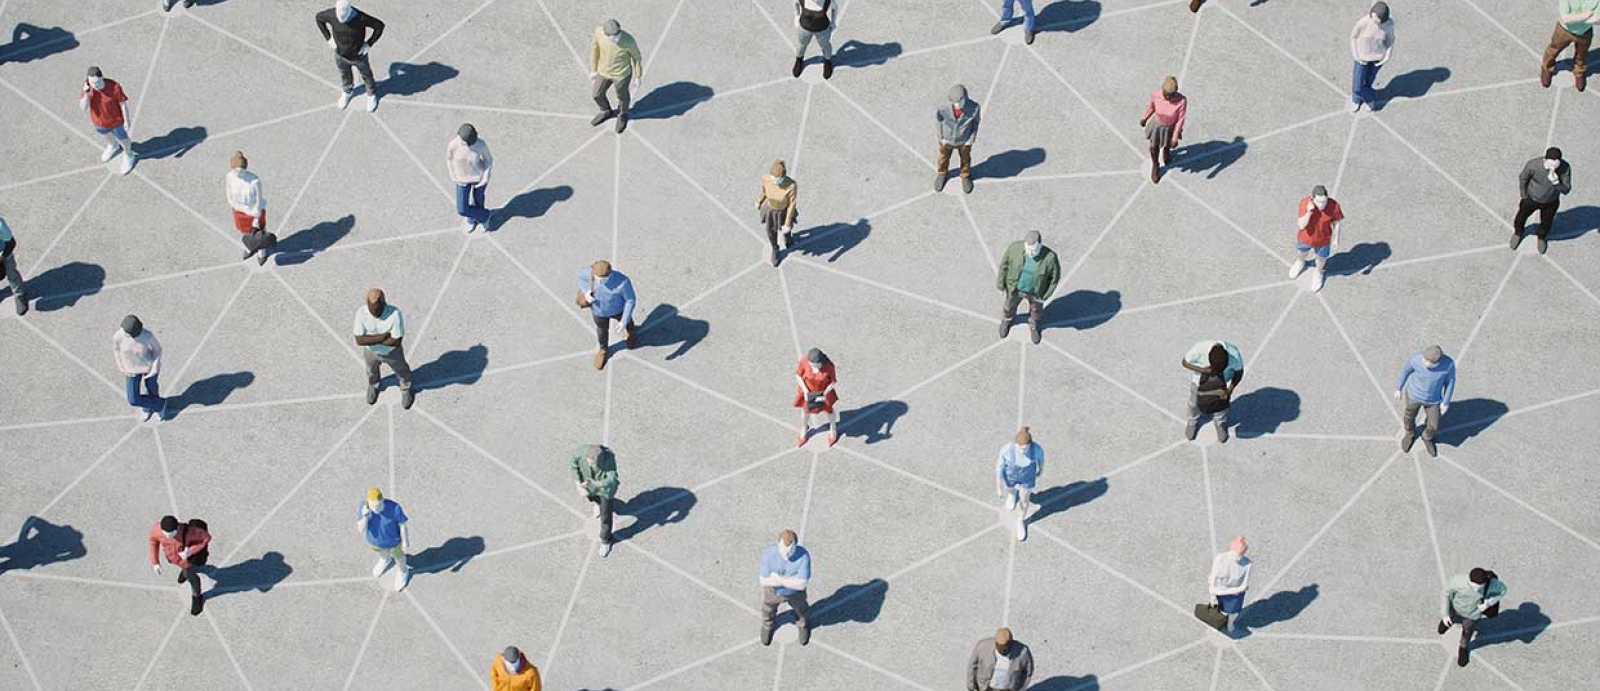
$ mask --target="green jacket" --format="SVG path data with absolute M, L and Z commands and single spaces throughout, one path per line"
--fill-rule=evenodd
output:
M 1047 246 L 1042 246 L 1036 259 L 1038 266 L 1036 277 L 1036 288 L 1034 295 L 1042 301 L 1048 300 L 1052 295 L 1060 278 L 1060 267 L 1059 260 L 1055 252 Z M 997 289 L 1009 293 L 1016 289 L 1025 259 L 1024 243 L 1020 241 L 1011 244 L 1002 255 L 996 282 Z
M 579 446 L 571 460 L 571 466 L 577 481 L 591 494 L 605 498 L 614 498 L 619 482 L 614 452 L 604 445 L 594 466 L 590 466 L 586 458 L 589 446 Z
M 1483 616 L 1477 605 L 1481 602 L 1490 605 L 1497 603 L 1504 597 L 1506 590 L 1504 583 L 1498 578 L 1491 579 L 1484 594 L 1480 595 L 1476 585 L 1470 582 L 1468 574 L 1459 574 L 1449 579 L 1444 593 L 1448 609 L 1453 611 L 1460 617 L 1470 620 L 1478 620 Z

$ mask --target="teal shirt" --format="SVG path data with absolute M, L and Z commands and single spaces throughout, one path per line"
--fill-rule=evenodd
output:
M 1027 256 L 1025 252 L 1020 275 L 1017 282 L 1017 291 L 1028 294 L 1035 294 L 1036 282 L 1038 267 L 1037 257 Z
M 1467 574 L 1459 574 L 1450 578 L 1445 589 L 1445 597 L 1449 608 L 1462 618 L 1475 621 L 1481 618 L 1482 614 L 1478 607 L 1480 601 L 1491 605 L 1501 600 L 1506 592 L 1505 584 L 1497 578 L 1491 579 L 1486 592 L 1481 597 L 1476 585 L 1471 582 Z
M 1600 0 L 1560 0 L 1560 14 L 1564 15 L 1582 12 L 1589 12 L 1600 11 Z M 1593 25 L 1586 23 L 1578 23 L 1574 24 L 1562 24 L 1568 31 L 1574 34 L 1579 35 L 1589 32 Z

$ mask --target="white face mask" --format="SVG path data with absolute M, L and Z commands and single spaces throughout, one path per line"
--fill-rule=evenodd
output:
M 780 554 L 785 558 L 789 558 L 793 553 L 795 546 L 793 545 L 786 545 L 780 542 L 778 546 Z
M 614 44 L 620 44 L 621 34 L 620 33 L 613 35 L 607 35 L 607 38 Z
M 509 659 L 505 660 L 505 664 L 508 671 L 515 672 L 520 668 L 520 657 L 516 659 Z
M 1040 245 L 1025 245 L 1024 248 L 1028 257 L 1037 257 L 1041 247 Z
M 1544 167 L 1548 170 L 1553 171 L 1559 168 L 1561 161 L 1558 159 L 1544 159 Z
M 1312 201 L 1314 205 L 1317 209 L 1321 210 L 1325 208 L 1328 202 L 1328 197 L 1313 197 Z
M 342 23 L 347 23 L 353 19 L 356 12 L 352 5 L 346 3 L 341 3 L 336 6 L 336 18 Z
M 170 531 L 172 532 L 163 531 L 163 533 L 167 538 L 171 539 L 175 539 L 178 533 L 177 531 Z
M 821 368 L 821 364 L 817 363 L 809 363 L 811 370 L 815 373 L 819 373 Z
M 369 500 L 366 504 L 369 510 L 373 512 L 377 512 L 381 510 L 382 506 L 382 500 L 375 502 Z
M 105 87 L 104 78 L 96 77 L 88 80 L 90 87 L 97 90 L 104 88 Z

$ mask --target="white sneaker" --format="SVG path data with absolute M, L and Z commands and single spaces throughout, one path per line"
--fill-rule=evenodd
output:
M 1020 542 L 1025 541 L 1027 537 L 1027 528 L 1025 519 L 1020 519 L 1019 517 L 1016 527 L 1016 539 Z
M 1289 278 L 1292 279 L 1297 278 L 1304 270 L 1306 266 L 1306 262 L 1303 259 L 1297 258 L 1290 267 L 1289 272 Z
M 403 590 L 409 583 L 412 574 L 412 570 L 409 566 L 398 571 L 396 578 L 396 592 Z
M 1325 273 L 1320 269 L 1316 269 L 1314 273 L 1314 279 L 1313 292 L 1319 292 L 1323 287 L 1325 280 Z
M 1008 491 L 1005 498 L 1004 510 L 1007 512 L 1013 512 L 1016 506 L 1016 494 Z
M 384 556 L 380 558 L 378 562 L 374 566 L 372 570 L 372 574 L 374 578 L 380 577 L 394 562 L 391 557 Z
M 124 158 L 120 172 L 123 176 L 129 174 L 134 168 L 137 162 L 138 157 L 130 152 L 126 152 L 123 158 Z
M 476 228 L 477 224 L 470 218 L 463 218 L 462 227 L 464 232 L 470 234 Z
M 339 97 L 338 104 L 338 108 L 341 110 L 345 110 L 353 98 L 353 92 L 345 92 Z
M 598 547 L 598 555 L 603 558 L 608 557 L 612 550 L 612 545 L 609 543 L 600 543 Z
M 108 144 L 103 151 L 100 159 L 102 163 L 108 162 L 116 156 L 121 149 L 120 145 L 116 144 Z
M 370 94 L 366 95 L 366 110 L 369 112 L 375 112 L 378 106 L 378 97 Z
M 593 518 L 598 519 L 600 516 L 600 506 L 596 503 L 591 503 L 591 514 Z

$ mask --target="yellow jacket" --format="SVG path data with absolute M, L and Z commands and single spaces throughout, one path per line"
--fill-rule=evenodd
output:
M 520 659 L 520 671 L 514 674 L 507 670 L 503 654 L 497 655 L 491 666 L 491 691 L 541 691 L 542 687 L 540 676 L 537 668 L 528 661 L 524 654 Z

